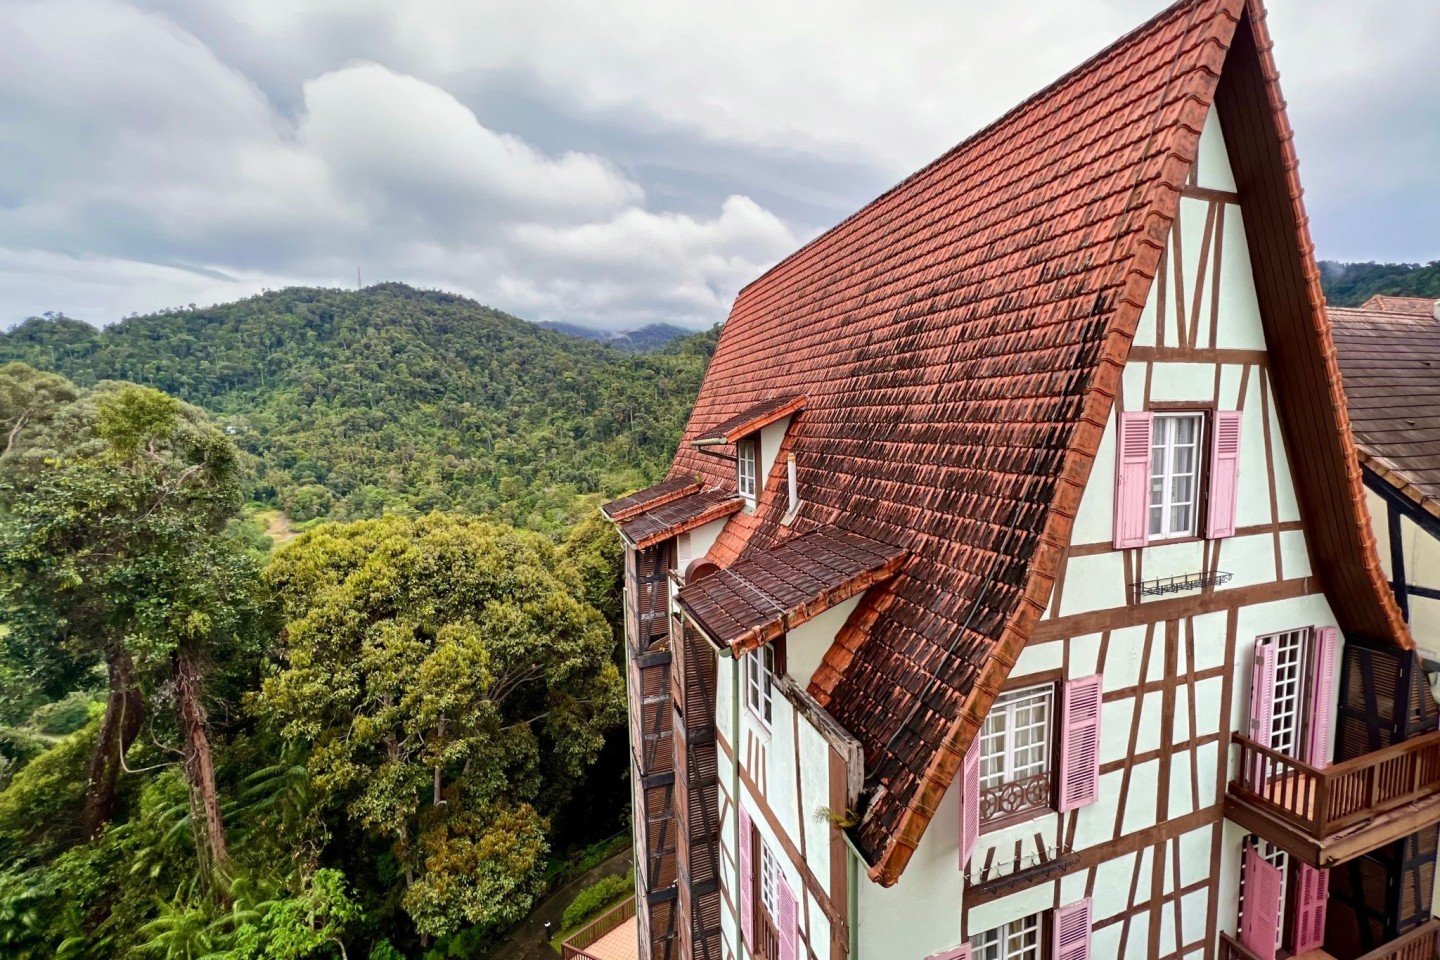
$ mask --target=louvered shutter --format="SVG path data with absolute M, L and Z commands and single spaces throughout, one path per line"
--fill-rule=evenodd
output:
M 1062 721 L 1060 755 L 1060 812 L 1070 811 L 1098 800 L 1100 719 L 1102 700 L 1102 678 L 1099 674 L 1064 683 L 1062 698 Z
M 1322 947 L 1324 943 L 1328 894 L 1328 870 L 1319 869 L 1300 863 L 1298 874 L 1298 894 L 1295 914 L 1294 953 L 1300 955 L 1308 951 Z
M 1148 541 L 1150 486 L 1150 466 L 1153 423 L 1153 415 L 1149 413 L 1122 413 L 1119 418 L 1119 430 L 1113 529 L 1113 546 L 1117 549 L 1143 547 Z
M 1215 414 L 1211 450 L 1209 489 L 1209 505 L 1206 537 L 1215 539 L 1234 536 L 1239 466 L 1241 413 L 1237 411 L 1220 411 Z
M 783 879 L 778 882 L 778 899 L 776 924 L 779 941 L 779 960 L 796 960 L 798 936 L 797 904 L 795 896 Z
M 741 908 L 742 937 L 745 943 L 754 946 L 754 911 L 753 828 L 747 811 L 741 806 L 739 810 L 740 831 L 739 844 L 739 897 Z
M 979 837 L 979 775 L 981 750 L 979 733 L 966 752 L 962 765 L 960 805 L 960 856 L 959 869 L 963 874 L 966 870 Z
M 1321 627 L 1316 630 L 1316 649 L 1314 682 L 1312 688 L 1312 702 L 1313 706 L 1310 740 L 1306 761 L 1312 766 L 1323 769 L 1331 762 L 1331 730 L 1334 707 L 1334 681 L 1339 642 L 1339 630 L 1334 627 Z
M 940 953 L 930 955 L 924 960 L 971 960 L 972 955 L 970 945 L 966 944 Z
M 1261 637 L 1256 640 L 1252 673 L 1251 706 L 1249 722 L 1246 734 L 1251 740 L 1268 747 L 1271 741 L 1275 685 L 1276 650 L 1274 637 Z M 1266 762 L 1257 756 L 1251 770 L 1240 772 L 1247 786 L 1254 792 L 1263 794 L 1266 780 Z
M 1244 856 L 1244 881 L 1240 935 L 1240 942 L 1261 960 L 1276 960 L 1283 880 L 1282 870 L 1261 857 L 1252 846 L 1246 848 Z
M 1089 960 L 1091 953 L 1091 900 L 1087 898 L 1059 908 L 1054 912 L 1052 959 L 1057 960 Z

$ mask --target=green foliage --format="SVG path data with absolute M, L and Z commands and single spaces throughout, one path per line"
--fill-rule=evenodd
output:
M 607 908 L 634 893 L 634 876 L 630 875 L 608 875 L 581 890 L 566 909 L 562 917 L 562 926 L 566 929 L 577 928 L 599 914 Z
M 363 918 L 363 911 L 353 898 L 343 873 L 334 869 L 322 869 L 309 877 L 300 894 L 266 903 L 252 910 L 253 917 L 240 924 L 234 931 L 231 950 L 217 956 L 216 960 L 307 960 L 314 958 L 342 956 L 345 930 Z
M 43 734 L 54 736 L 62 736 L 76 732 L 90 720 L 96 704 L 91 695 L 84 692 L 76 691 L 57 701 L 38 707 L 31 715 L 28 726 Z
M 1440 300 L 1440 260 L 1425 265 L 1410 263 L 1341 263 L 1323 260 L 1320 264 L 1324 290 L 1329 303 L 1338 306 L 1358 306 L 1373 296 L 1379 294 L 1425 298 Z
M 610 634 L 599 614 L 580 600 L 580 581 L 547 540 L 478 520 L 434 513 L 417 521 L 396 517 L 316 528 L 277 552 L 265 574 L 287 621 L 281 669 L 265 679 L 253 707 L 285 740 L 309 744 L 312 783 L 323 801 L 342 804 L 350 819 L 371 836 L 384 839 L 408 881 L 402 904 L 422 932 L 439 936 L 465 925 L 506 923 L 522 915 L 537 887 L 546 849 L 545 822 L 537 808 L 558 804 L 603 744 L 603 731 L 621 720 L 623 694 Z
M 563 546 L 563 554 L 574 567 L 581 579 L 583 599 L 600 612 L 611 626 L 618 642 L 623 635 L 623 620 L 622 599 L 624 568 L 624 547 L 614 526 L 596 510 L 590 513 L 574 529 Z
M 117 378 L 151 386 L 219 414 L 239 446 L 259 459 L 248 495 L 286 509 L 298 521 L 311 517 L 358 518 L 456 508 L 539 530 L 561 531 L 598 499 L 654 482 L 667 467 L 715 342 L 715 332 L 669 341 L 662 350 L 633 356 L 606 345 L 553 333 L 457 296 L 385 284 L 358 291 L 293 288 L 226 305 L 133 317 L 101 330 L 63 317 L 33 318 L 0 335 L 0 361 L 12 359 L 61 373 L 83 386 Z
M 87 762 L 93 749 L 99 724 L 98 720 L 36 757 L 18 770 L 0 794 L 0 863 L 11 863 L 26 859 L 43 859 L 79 839 L 77 832 L 78 813 L 84 794 Z

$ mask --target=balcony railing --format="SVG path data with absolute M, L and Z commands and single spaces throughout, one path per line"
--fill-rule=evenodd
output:
M 1440 730 L 1320 769 L 1259 744 L 1237 733 L 1231 738 L 1239 748 L 1238 778 L 1230 784 L 1232 796 L 1298 829 L 1308 837 L 1323 843 L 1348 829 L 1424 799 L 1440 803 Z
M 1437 937 L 1440 933 L 1440 920 L 1431 920 L 1403 934 L 1392 941 L 1362 956 L 1357 960 L 1437 960 Z M 1222 932 L 1220 936 L 1219 960 L 1261 960 L 1257 956 L 1232 937 Z
M 636 899 L 632 897 L 592 921 L 563 943 L 561 953 L 562 960 L 597 960 L 585 950 L 636 916 Z M 635 945 L 635 950 L 638 955 L 638 939 Z

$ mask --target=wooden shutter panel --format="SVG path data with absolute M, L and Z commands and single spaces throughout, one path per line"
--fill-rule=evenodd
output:
M 796 898 L 784 880 L 780 880 L 778 887 L 778 899 L 776 924 L 779 941 L 779 960 L 797 960 L 798 926 Z
M 960 805 L 960 872 L 965 873 L 979 836 L 979 774 L 981 750 L 979 731 L 966 753 L 962 765 Z
M 1294 943 L 1294 953 L 1298 955 L 1324 946 L 1328 892 L 1328 870 L 1318 869 L 1301 862 L 1298 874 L 1298 892 L 1295 916 Z
M 1249 723 L 1245 735 L 1260 745 L 1269 747 L 1271 741 L 1275 684 L 1276 654 L 1275 638 L 1271 637 L 1259 637 L 1255 645 L 1252 672 L 1251 705 Z M 1247 786 L 1254 792 L 1263 794 L 1266 780 L 1266 762 L 1257 755 L 1252 770 L 1239 771 Z
M 744 807 L 739 806 L 740 831 L 739 844 L 739 873 L 742 939 L 753 947 L 755 943 L 754 932 L 754 887 L 753 854 L 754 835 L 750 817 Z
M 1331 742 L 1331 729 L 1335 703 L 1334 685 L 1339 643 L 1339 630 L 1334 627 L 1321 627 L 1316 630 L 1314 682 L 1312 686 L 1312 719 L 1307 761 L 1312 767 L 1323 768 L 1330 764 L 1332 755 Z
M 1153 424 L 1153 414 L 1143 413 L 1122 413 L 1119 418 L 1119 428 L 1113 530 L 1113 546 L 1117 549 L 1143 547 L 1148 541 L 1150 485 L 1150 465 Z
M 1244 883 L 1240 934 L 1240 942 L 1262 960 L 1276 960 L 1283 877 L 1281 870 L 1261 857 L 1252 846 L 1247 846 L 1243 857 Z
M 972 955 L 970 945 L 967 944 L 945 951 L 927 956 L 924 960 L 971 960 Z
M 1237 411 L 1220 411 L 1215 414 L 1212 434 L 1209 491 L 1209 507 L 1207 521 L 1207 538 L 1214 539 L 1234 536 L 1239 466 L 1241 412 Z
M 1091 953 L 1091 899 L 1087 898 L 1075 903 L 1058 908 L 1054 915 L 1052 960 L 1089 960 Z
M 1060 789 L 1059 808 L 1062 813 L 1098 801 L 1100 761 L 1100 719 L 1102 700 L 1102 678 L 1099 674 L 1064 683 L 1062 698 L 1062 723 L 1060 753 Z

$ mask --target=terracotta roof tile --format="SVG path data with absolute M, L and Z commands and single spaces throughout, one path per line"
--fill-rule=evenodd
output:
M 899 567 L 907 551 L 833 526 L 824 526 L 688 585 L 679 591 L 678 602 L 710 639 L 741 652 L 766 643 L 881 581 L 889 579 Z
M 768 425 L 795 413 L 804 408 L 806 398 L 802 395 L 777 397 L 755 405 L 697 436 L 692 442 L 698 446 L 722 444 L 732 444 L 744 437 Z
M 703 489 L 703 483 L 695 478 L 682 476 L 666 480 L 601 506 L 602 513 L 611 521 L 620 522 L 631 518 L 641 513 Z
M 1440 304 L 1440 299 L 1405 297 L 1378 294 L 1371 297 L 1359 309 L 1386 313 L 1435 318 L 1435 310 Z
M 643 549 L 661 541 L 738 512 L 744 507 L 744 501 L 733 493 L 723 493 L 717 490 L 708 490 L 689 494 L 649 509 L 620 524 L 619 532 L 638 549 Z

